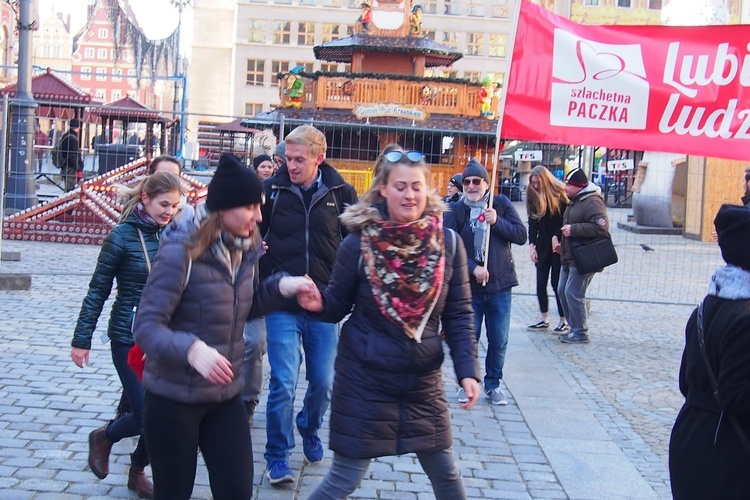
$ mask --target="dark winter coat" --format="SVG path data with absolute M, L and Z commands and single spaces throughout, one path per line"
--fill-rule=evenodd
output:
M 294 276 L 308 275 L 322 291 L 327 285 L 340 243 L 346 232 L 340 224 L 339 215 L 350 205 L 356 203 L 357 195 L 353 187 L 346 183 L 335 168 L 324 162 L 319 167 L 322 177 L 322 184 L 313 195 L 309 208 L 306 207 L 299 187 L 292 184 L 286 167 L 282 167 L 273 177 L 264 181 L 266 201 L 262 209 L 263 220 L 260 227 L 269 249 L 260 262 L 261 277 L 264 278 L 278 272 L 286 272 Z M 299 310 L 296 300 L 290 299 L 284 308 Z
M 526 228 L 508 197 L 504 195 L 496 195 L 493 202 L 493 207 L 497 212 L 498 217 L 496 223 L 491 226 L 489 252 L 487 259 L 487 267 L 490 277 L 489 281 L 484 287 L 474 279 L 470 280 L 472 293 L 476 294 L 485 293 L 495 293 L 518 285 L 518 281 L 511 249 L 511 242 L 522 246 L 526 241 L 527 235 Z M 444 224 L 446 228 L 459 231 L 468 255 L 469 274 L 471 276 L 478 263 L 471 257 L 475 255 L 474 248 L 474 235 L 470 226 L 470 207 L 464 207 L 464 220 L 460 228 L 456 218 L 459 211 L 458 204 L 464 201 L 459 201 L 449 204 L 450 210 L 444 214 Z
M 597 186 L 590 183 L 587 187 L 583 188 L 576 196 L 571 199 L 563 215 L 563 225 L 571 224 L 570 237 L 562 237 L 562 233 L 558 233 L 558 237 L 561 238 L 561 257 L 562 263 L 566 268 L 574 263 L 570 243 L 570 239 L 589 239 L 605 237 L 609 236 L 609 222 L 605 205 L 602 197 Z
M 348 220 L 347 226 L 352 231 L 341 245 L 330 284 L 324 293 L 324 310 L 318 317 L 327 322 L 339 322 L 355 307 L 342 329 L 336 357 L 330 421 L 330 449 L 351 458 L 368 458 L 422 451 L 431 453 L 452 446 L 451 421 L 441 375 L 443 348 L 438 330 L 441 319 L 458 380 L 469 377 L 479 379 L 479 369 L 465 251 L 460 239 L 451 230 L 445 230 L 445 270 L 442 291 L 419 343 L 407 337 L 403 331 L 380 312 L 367 279 L 360 255 L 361 247 L 359 226 L 381 216 L 377 209 L 362 210 L 358 204 L 351 213 L 357 216 Z
M 262 316 L 280 307 L 283 302 L 278 285 L 279 274 L 256 286 L 257 262 L 261 252 L 259 240 L 250 251 L 244 253 L 234 283 L 228 269 L 215 258 L 210 249 L 194 260 L 189 259 L 186 244 L 191 235 L 180 229 L 172 232 L 159 250 L 147 283 L 144 289 L 133 332 L 135 340 L 146 355 L 142 384 L 146 390 L 159 396 L 183 403 L 214 403 L 229 400 L 241 392 L 243 382 L 240 373 L 243 364 L 244 348 L 243 328 L 247 319 Z M 187 361 L 187 351 L 196 340 L 201 340 L 227 358 L 231 362 L 234 378 L 228 385 L 212 384 L 192 368 Z
M 672 491 L 675 499 L 750 499 L 750 455 L 742 446 L 729 420 L 731 416 L 738 422 L 746 438 L 750 441 L 750 300 L 729 300 L 710 296 L 705 299 L 704 320 L 705 347 L 709 361 L 718 381 L 720 404 L 714 399 L 712 385 L 699 347 L 697 333 L 697 312 L 693 312 L 687 324 L 685 333 L 686 343 L 679 374 L 679 388 L 687 400 L 677 416 L 671 436 L 669 450 L 669 463 Z
M 59 150 L 61 151 L 65 158 L 65 165 L 63 168 L 68 170 L 83 171 L 83 163 L 80 151 L 80 145 L 77 133 L 70 129 L 60 140 Z
M 563 224 L 563 217 L 564 211 L 567 206 L 564 199 L 560 197 L 559 202 L 560 211 L 555 215 L 549 211 L 543 215 L 538 219 L 529 215 L 528 220 L 528 235 L 529 243 L 534 245 L 538 256 L 538 260 L 540 263 L 555 255 L 552 251 L 552 237 L 557 235 L 559 240 L 561 235 L 560 230 Z
M 750 194 L 747 194 L 741 198 L 741 200 L 744 206 L 750 208 Z
M 143 248 L 137 230 L 141 229 L 150 259 L 153 261 L 158 249 L 161 227 L 152 225 L 145 222 L 135 214 L 131 214 L 123 221 L 115 226 L 105 238 L 100 252 L 95 270 L 90 282 L 88 293 L 84 299 L 75 329 L 72 346 L 90 350 L 92 336 L 105 302 L 109 298 L 114 280 L 117 280 L 117 292 L 110 316 L 107 335 L 114 344 L 134 345 L 131 330 L 133 318 L 133 308 L 138 306 L 144 286 L 149 275 Z

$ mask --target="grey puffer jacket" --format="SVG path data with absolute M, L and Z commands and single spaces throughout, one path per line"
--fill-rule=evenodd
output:
M 241 371 L 244 352 L 243 326 L 247 319 L 262 316 L 280 307 L 284 301 L 277 285 L 281 274 L 273 275 L 258 286 L 256 277 L 258 272 L 257 263 L 262 252 L 259 239 L 250 251 L 244 253 L 234 283 L 226 266 L 219 262 L 208 248 L 198 259 L 191 260 L 188 255 L 187 244 L 192 235 L 188 228 L 193 224 L 185 224 L 170 232 L 160 248 L 143 292 L 133 333 L 136 342 L 146 355 L 143 383 L 144 388 L 151 393 L 183 403 L 210 403 L 226 401 L 239 394 L 242 387 Z M 231 363 L 235 378 L 227 385 L 211 384 L 190 366 L 187 360 L 187 351 L 196 340 L 201 340 L 227 358 Z M 189 278 L 185 284 L 190 266 Z

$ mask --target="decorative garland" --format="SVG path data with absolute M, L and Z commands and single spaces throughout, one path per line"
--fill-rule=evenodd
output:
M 377 73 L 365 72 L 361 73 L 341 72 L 329 72 L 317 71 L 312 73 L 304 72 L 300 72 L 296 75 L 316 81 L 319 77 L 340 78 L 342 77 L 350 80 L 353 78 L 365 78 L 381 80 L 397 80 L 413 82 L 457 83 L 462 84 L 466 84 L 478 87 L 482 87 L 481 82 L 472 82 L 465 78 L 427 77 L 423 77 L 408 75 L 398 75 L 383 73 Z M 286 73 L 277 73 L 277 79 L 282 80 Z M 503 84 L 497 83 L 497 87 L 501 88 Z

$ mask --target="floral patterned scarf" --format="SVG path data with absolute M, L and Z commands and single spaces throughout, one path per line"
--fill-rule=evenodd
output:
M 384 220 L 375 221 L 362 230 L 361 248 L 371 289 L 382 314 L 401 328 L 408 337 L 420 344 L 422 334 L 439 297 L 442 288 L 445 265 L 442 219 L 433 214 L 409 223 L 400 223 Z

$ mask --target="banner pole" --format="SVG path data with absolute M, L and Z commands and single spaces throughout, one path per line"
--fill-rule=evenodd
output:
M 507 69 L 505 73 L 498 110 L 498 120 L 495 141 L 494 155 L 492 161 L 492 170 L 489 203 L 489 208 L 493 208 L 493 204 L 497 180 L 498 160 L 500 149 L 502 126 L 508 85 L 510 81 L 510 75 L 512 67 L 514 49 L 520 15 L 520 11 L 522 3 L 527 0 L 516 0 L 514 6 L 512 27 L 511 34 L 509 38 L 508 52 L 509 56 Z M 485 256 L 489 256 L 489 231 L 485 244 Z

